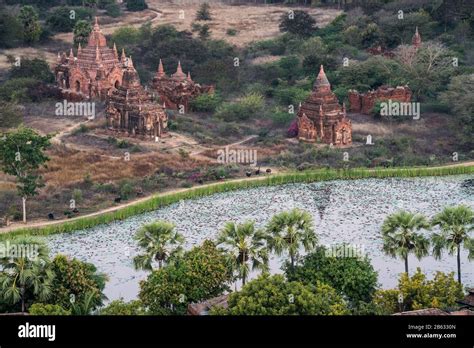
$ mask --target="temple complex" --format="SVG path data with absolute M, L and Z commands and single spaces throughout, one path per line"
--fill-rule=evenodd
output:
M 161 58 L 160 60 L 158 70 L 153 80 L 152 85 L 164 103 L 166 108 L 178 110 L 184 106 L 184 111 L 188 111 L 190 101 L 194 98 L 203 93 L 214 93 L 214 86 L 209 86 L 201 85 L 193 81 L 189 72 L 185 74 L 182 69 L 180 62 L 178 64 L 176 72 L 170 76 L 165 73 Z
M 112 130 L 125 132 L 129 135 L 147 137 L 155 140 L 162 137 L 167 127 L 167 116 L 163 108 L 157 103 L 153 101 L 151 96 L 147 93 L 141 85 L 138 74 L 133 65 L 131 56 L 127 61 L 125 70 L 123 76 L 122 83 L 112 90 L 107 99 L 106 115 L 107 121 L 107 127 Z
M 332 144 L 336 146 L 352 145 L 352 126 L 351 122 L 346 116 L 346 110 L 344 105 L 341 107 L 336 96 L 331 90 L 330 84 L 325 74 L 322 64 L 320 70 L 314 85 L 312 93 L 302 105 L 297 113 L 298 139 L 303 141 L 314 142 L 319 141 L 328 144 Z
M 398 86 L 395 88 L 387 86 L 381 86 L 376 90 L 372 90 L 365 93 L 360 93 L 355 90 L 349 90 L 348 95 L 350 106 L 350 111 L 370 115 L 373 111 L 374 107 L 377 102 L 390 100 L 398 102 L 411 102 L 412 92 L 408 86 Z
M 93 98 L 105 99 L 110 89 L 119 86 L 122 82 L 122 78 L 126 58 L 123 51 L 121 58 L 119 58 L 115 44 L 113 49 L 107 46 L 106 39 L 101 31 L 96 17 L 93 29 L 89 36 L 87 46 L 83 48 L 79 44 L 76 58 L 71 47 L 68 57 L 64 52 L 58 55 L 57 65 L 54 72 L 55 72 L 56 81 L 60 88 L 68 95 L 75 95 L 84 99 Z

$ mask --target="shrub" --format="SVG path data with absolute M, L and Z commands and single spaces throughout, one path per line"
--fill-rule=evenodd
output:
M 11 68 L 9 73 L 10 77 L 14 79 L 19 78 L 28 78 L 33 79 L 47 83 L 51 83 L 54 82 L 54 76 L 52 73 L 48 63 L 45 60 L 37 58 L 31 59 L 26 58 L 22 58 L 19 66 L 14 66 Z
M 119 5 L 115 3 L 111 3 L 113 4 L 110 4 L 105 7 L 106 13 L 109 16 L 115 18 L 120 16 L 121 14 L 121 10 Z
M 125 181 L 120 185 L 120 196 L 122 200 L 128 200 L 133 193 L 134 191 L 133 187 L 129 182 Z
M 184 254 L 184 256 L 177 261 L 151 273 L 146 280 L 140 283 L 140 290 L 139 297 L 143 304 L 149 309 L 151 313 L 156 315 L 171 314 L 185 314 L 189 303 L 200 302 L 222 294 L 225 291 L 229 289 L 228 285 L 232 280 L 232 274 L 231 270 L 228 266 L 227 259 L 223 252 L 217 249 L 213 242 L 205 240 L 201 246 L 196 246 Z
M 203 2 L 200 7 L 196 13 L 196 20 L 212 20 L 210 12 L 210 6 L 207 2 Z
M 138 300 L 128 302 L 124 302 L 122 298 L 118 300 L 115 300 L 111 302 L 105 307 L 100 310 L 100 315 L 145 315 L 146 311 L 143 307 L 142 303 Z
M 262 111 L 264 105 L 264 101 L 263 96 L 257 93 L 250 93 L 241 98 L 238 103 L 224 103 L 218 108 L 216 113 L 216 117 L 221 118 L 227 121 L 245 120 L 258 113 Z
M 315 251 L 305 256 L 301 262 L 292 271 L 289 265 L 284 266 L 289 280 L 299 281 L 305 284 L 314 284 L 318 282 L 326 283 L 331 286 L 341 295 L 348 300 L 354 307 L 358 306 L 359 302 L 370 302 L 377 287 L 377 273 L 372 266 L 369 259 L 365 257 L 346 257 L 347 255 L 340 257 L 337 256 L 337 252 L 345 252 L 349 246 L 340 245 L 332 249 L 328 249 L 322 246 L 318 247 Z M 330 253 L 334 251 L 336 255 Z
M 31 91 L 35 90 L 39 84 L 39 82 L 32 78 L 16 78 L 8 80 L 0 86 L 0 99 L 9 102 L 26 102 L 33 101 L 34 97 L 31 96 Z
M 236 36 L 238 32 L 237 30 L 233 28 L 230 28 L 226 30 L 226 34 L 229 36 Z
M 71 315 L 71 311 L 66 309 L 61 306 L 56 304 L 51 304 L 35 303 L 30 306 L 28 311 L 30 315 Z
M 273 276 L 263 275 L 258 278 L 251 281 L 244 286 L 241 291 L 230 294 L 228 300 L 228 310 L 223 310 L 218 308 L 212 311 L 211 314 L 252 315 L 342 315 L 348 313 L 344 300 L 338 295 L 334 289 L 327 285 L 320 283 L 309 286 L 294 281 L 290 282 L 286 281 L 282 275 L 275 275 Z
M 287 13 L 282 15 L 279 27 L 281 32 L 287 32 L 301 36 L 307 37 L 312 35 L 316 28 L 316 22 L 313 17 L 306 12 L 300 10 L 296 10 L 291 13 Z
M 215 93 L 205 93 L 198 96 L 194 99 L 191 102 L 191 107 L 194 111 L 211 112 L 215 111 L 217 107 L 221 104 L 222 101 L 220 97 Z
M 51 30 L 58 32 L 71 32 L 75 25 L 78 20 L 84 20 L 90 22 L 92 18 L 92 9 L 81 7 L 60 7 L 53 10 L 47 17 L 46 22 Z M 71 18 L 71 11 L 74 11 L 74 18 Z
M 126 6 L 127 10 L 132 11 L 142 11 L 148 8 L 148 6 L 145 0 L 126 0 Z

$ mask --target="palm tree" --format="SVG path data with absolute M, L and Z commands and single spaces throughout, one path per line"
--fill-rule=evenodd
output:
M 174 230 L 175 226 L 168 222 L 160 220 L 156 222 L 142 226 L 138 231 L 135 237 L 138 241 L 138 245 L 145 250 L 144 254 L 139 255 L 134 258 L 134 265 L 136 269 L 152 270 L 152 261 L 158 261 L 159 268 L 163 267 L 163 263 L 179 255 L 183 251 L 182 246 L 184 242 L 184 237 Z
M 21 311 L 25 313 L 26 307 L 27 297 L 32 296 L 40 301 L 46 301 L 52 296 L 52 282 L 54 278 L 54 272 L 50 269 L 49 252 L 47 247 L 43 242 L 31 237 L 19 237 L 7 242 L 6 252 L 0 260 L 0 295 L 4 301 L 13 305 L 21 302 Z
M 441 258 L 442 250 L 447 249 L 450 255 L 457 253 L 458 283 L 461 283 L 461 243 L 468 251 L 468 259 L 474 259 L 474 238 L 470 238 L 469 233 L 474 230 L 474 212 L 470 207 L 462 205 L 456 206 L 446 207 L 439 213 L 432 218 L 432 226 L 439 226 L 441 231 L 432 235 L 433 251 L 435 258 Z
M 397 256 L 405 260 L 405 271 L 408 276 L 408 257 L 411 252 L 419 259 L 429 254 L 429 239 L 420 234 L 415 232 L 424 229 L 429 229 L 430 225 L 427 219 L 422 214 L 415 214 L 405 211 L 400 211 L 388 216 L 383 223 L 382 227 L 383 247 L 383 251 L 389 256 L 396 258 Z
M 267 227 L 267 231 L 269 235 L 268 240 L 268 245 L 270 250 L 275 252 L 277 255 L 281 255 L 284 251 L 288 251 L 290 258 L 291 268 L 293 269 L 299 249 L 303 246 L 306 252 L 313 250 L 317 244 L 318 239 L 314 230 L 312 216 L 308 213 L 298 209 L 292 209 L 294 210 L 282 212 L 273 216 Z
M 248 221 L 244 223 L 237 225 L 233 222 L 227 222 L 219 235 L 217 241 L 217 245 L 224 245 L 224 249 L 230 254 L 230 262 L 232 270 L 238 270 L 238 278 L 242 279 L 242 285 L 245 285 L 250 269 L 250 262 L 252 270 L 257 269 L 264 271 L 268 271 L 268 255 L 265 243 L 265 235 L 263 231 L 255 229 L 254 221 Z

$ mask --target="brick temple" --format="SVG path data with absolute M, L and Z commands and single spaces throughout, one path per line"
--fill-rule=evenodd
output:
M 131 56 L 126 62 L 126 66 L 123 75 L 122 83 L 112 90 L 107 99 L 106 115 L 107 123 L 107 127 L 112 130 L 125 132 L 129 135 L 134 136 L 140 136 L 144 138 L 156 139 L 163 136 L 167 127 L 167 116 L 163 108 L 157 102 L 153 101 L 152 97 L 141 85 L 138 74 L 133 65 Z
M 352 126 L 351 121 L 347 118 L 344 104 L 341 106 L 335 94 L 331 91 L 331 87 L 325 73 L 322 64 L 320 70 L 314 85 L 312 93 L 308 98 L 301 106 L 297 114 L 298 138 L 303 141 L 312 142 L 319 141 L 328 144 L 332 144 L 336 146 L 344 146 L 352 144 Z
M 167 108 L 172 109 L 179 110 L 181 104 L 184 108 L 184 111 L 188 111 L 190 102 L 194 98 L 203 93 L 214 93 L 214 86 L 201 85 L 193 81 L 189 72 L 185 74 L 182 69 L 180 62 L 178 64 L 176 72 L 169 77 L 165 72 L 161 59 L 160 59 L 157 73 L 153 79 L 152 86 L 156 91 Z
M 55 71 L 56 82 L 65 94 L 85 99 L 100 99 L 104 100 L 111 89 L 118 86 L 122 83 L 122 78 L 126 58 L 123 51 L 120 59 L 115 45 L 112 49 L 107 46 L 106 39 L 101 30 L 96 16 L 94 27 L 89 36 L 87 46 L 83 48 L 79 44 L 77 52 L 77 57 L 74 56 L 72 47 L 68 56 L 64 52 L 58 55 L 57 65 Z
M 394 88 L 387 86 L 381 86 L 376 90 L 372 90 L 365 93 L 360 93 L 355 90 L 349 90 L 348 97 L 350 105 L 350 111 L 370 115 L 373 111 L 374 107 L 377 102 L 390 100 L 398 102 L 411 102 L 412 92 L 408 86 L 398 86 Z
M 412 44 L 415 49 L 419 49 L 420 48 L 422 43 L 421 36 L 419 33 L 418 28 L 417 26 L 415 32 L 415 33 L 412 38 Z

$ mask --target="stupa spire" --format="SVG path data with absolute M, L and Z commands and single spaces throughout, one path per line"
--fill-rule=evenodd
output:
M 166 75 L 164 69 L 163 64 L 161 58 L 159 61 L 159 65 L 157 75 L 158 77 L 162 77 Z
M 325 73 L 323 65 L 322 66 L 321 64 L 319 73 L 316 79 L 315 86 L 315 87 L 326 86 L 330 86 L 330 84 Z
M 114 41 L 113 50 L 115 59 L 118 60 L 118 55 L 117 48 L 115 43 Z
M 95 59 L 97 62 L 100 61 L 100 52 L 98 44 L 96 46 L 96 55 Z
M 188 70 L 187 79 L 187 80 L 191 82 L 192 81 L 191 76 L 189 71 Z
M 178 64 L 176 73 L 181 75 L 182 74 L 183 74 L 182 68 L 179 60 L 178 63 Z
M 124 63 L 125 63 L 126 59 L 126 54 L 125 56 L 124 48 L 122 48 L 121 58 L 121 62 Z

